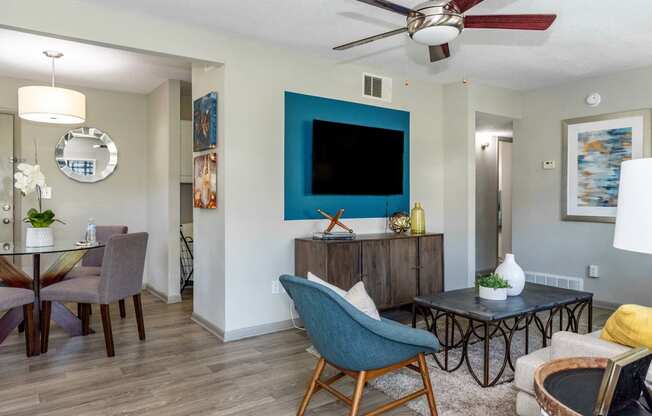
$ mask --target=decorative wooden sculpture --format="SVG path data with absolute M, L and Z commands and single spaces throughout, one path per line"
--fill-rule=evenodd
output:
M 329 225 L 323 233 L 330 233 L 336 225 L 342 228 L 350 233 L 353 233 L 353 230 L 341 222 L 339 220 L 344 213 L 344 209 L 342 208 L 337 211 L 337 213 L 333 216 L 320 209 L 316 211 L 330 221 Z

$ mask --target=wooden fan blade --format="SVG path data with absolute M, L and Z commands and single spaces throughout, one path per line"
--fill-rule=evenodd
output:
M 448 58 L 450 54 L 449 44 L 443 44 L 441 45 L 435 45 L 429 46 L 430 63 L 434 62 Z
M 419 13 L 407 7 L 402 6 L 386 0 L 358 0 L 358 1 L 390 11 L 407 16 L 413 14 L 419 14 Z
M 387 32 L 369 37 L 338 46 L 333 48 L 335 50 L 345 50 L 357 46 L 365 44 L 381 39 L 389 37 L 406 32 L 408 28 L 401 28 L 388 32 Z
M 506 29 L 523 30 L 547 30 L 555 20 L 557 16 L 553 14 L 534 14 L 530 15 L 489 15 L 467 16 L 464 19 L 464 27 L 467 28 Z
M 483 1 L 484 0 L 453 0 L 452 3 L 458 8 L 461 13 L 463 13 L 475 6 Z

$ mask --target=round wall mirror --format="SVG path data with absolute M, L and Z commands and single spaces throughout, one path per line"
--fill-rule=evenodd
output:
M 83 127 L 70 130 L 60 139 L 55 148 L 55 159 L 60 170 L 71 179 L 81 182 L 91 183 L 100 181 L 111 175 L 117 167 L 118 157 L 117 147 L 108 134 L 96 128 L 88 127 Z

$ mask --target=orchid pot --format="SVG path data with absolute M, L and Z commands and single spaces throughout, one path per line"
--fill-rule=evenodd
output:
M 43 187 L 45 187 L 45 178 L 38 165 L 31 165 L 22 163 L 17 166 L 18 171 L 15 175 L 15 187 L 20 190 L 24 197 L 35 192 L 37 196 L 38 209 L 32 208 L 28 210 L 26 216 L 23 220 L 24 223 L 28 223 L 32 226 L 27 228 L 25 242 L 26 247 L 45 247 L 54 245 L 54 241 L 53 232 L 51 226 L 55 221 L 64 224 L 64 222 L 56 218 L 55 214 L 51 209 L 43 210 L 41 192 Z

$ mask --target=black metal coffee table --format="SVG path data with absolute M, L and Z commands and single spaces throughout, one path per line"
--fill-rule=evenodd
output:
M 478 298 L 476 288 L 456 290 L 434 295 L 415 297 L 413 309 L 413 327 L 416 327 L 417 314 L 422 314 L 428 330 L 438 337 L 443 348 L 443 362 L 434 354 L 434 359 L 442 369 L 449 372 L 456 371 L 465 362 L 470 373 L 481 387 L 493 387 L 501 378 L 507 366 L 514 370 L 514 362 L 511 356 L 512 339 L 517 331 L 525 331 L 525 354 L 529 353 L 529 335 L 530 325 L 534 322 L 542 337 L 542 347 L 546 347 L 554 331 L 553 320 L 555 316 L 559 316 L 559 330 L 579 332 L 579 323 L 582 315 L 586 309 L 588 324 L 588 332 L 592 332 L 592 309 L 593 293 L 558 288 L 530 283 L 526 283 L 525 289 L 520 296 L 510 297 L 505 301 L 491 301 Z M 505 345 L 505 354 L 501 368 L 492 380 L 490 376 L 490 343 L 493 338 L 502 338 Z M 470 344 L 483 341 L 484 345 L 482 380 L 477 375 L 468 356 Z M 449 351 L 456 348 L 462 348 L 462 354 L 459 362 L 453 364 L 449 363 Z M 444 333 L 442 338 L 437 323 L 444 317 Z M 547 311 L 548 316 L 541 317 L 536 314 Z M 465 329 L 460 318 L 468 322 Z

